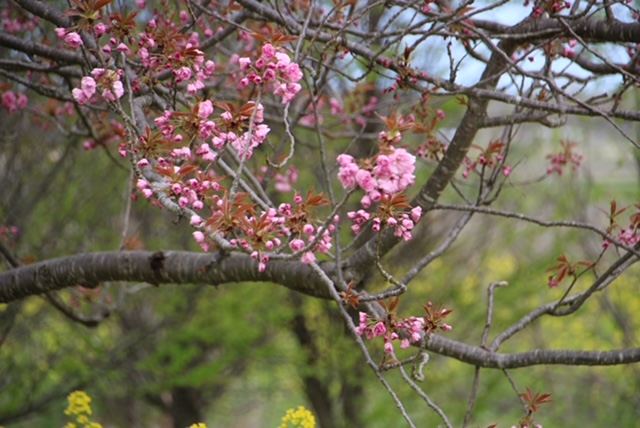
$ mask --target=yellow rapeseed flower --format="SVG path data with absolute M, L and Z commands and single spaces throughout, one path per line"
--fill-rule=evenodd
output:
M 92 410 L 90 406 L 91 400 L 90 396 L 85 391 L 73 391 L 68 397 L 69 404 L 64 413 L 69 416 L 76 415 L 76 421 L 78 424 L 71 422 L 67 423 L 64 428 L 103 428 L 101 424 L 96 422 L 91 421 L 88 415 L 92 415 Z
M 315 428 L 316 423 L 314 415 L 308 410 L 304 406 L 299 406 L 297 410 L 291 409 L 287 410 L 286 414 L 282 419 L 282 423 L 278 428 L 287 428 L 289 423 L 291 423 L 293 427 L 310 428 Z
M 67 408 L 64 413 L 67 415 L 78 415 L 85 414 L 91 415 L 92 411 L 90 405 L 91 399 L 86 392 L 82 391 L 73 391 L 68 397 L 69 406 Z
M 198 424 L 193 424 L 188 428 L 207 428 L 206 424 L 202 423 L 196 423 Z

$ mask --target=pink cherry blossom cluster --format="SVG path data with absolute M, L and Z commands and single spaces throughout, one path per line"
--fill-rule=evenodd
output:
M 439 140 L 440 139 L 434 138 L 429 138 L 427 142 L 419 145 L 415 152 L 418 157 L 439 161 L 445 153 L 448 147 Z
M 249 158 L 253 155 L 253 150 L 263 143 L 270 131 L 270 127 L 264 123 L 264 107 L 259 103 L 256 107 L 254 101 L 246 104 L 254 106 L 252 115 L 239 117 L 244 123 L 253 118 L 253 126 L 238 136 L 232 129 L 238 125 L 238 118 L 227 111 L 223 112 L 217 120 L 209 120 L 214 111 L 213 103 L 209 100 L 205 100 L 197 105 L 196 118 L 189 117 L 186 123 L 183 114 L 176 115 L 169 111 L 165 111 L 162 116 L 156 118 L 155 122 L 163 136 L 168 142 L 181 143 L 185 137 L 179 132 L 184 128 L 191 129 L 196 128 L 198 136 L 204 141 L 200 144 L 196 152 L 206 162 L 213 162 L 217 156 L 216 152 L 222 151 L 227 144 L 231 145 L 242 159 Z M 191 153 L 189 147 L 183 147 L 172 151 L 172 157 L 191 158 Z
M 28 103 L 28 99 L 26 95 L 21 92 L 17 93 L 17 94 L 10 90 L 2 93 L 2 106 L 11 114 L 16 111 L 24 109 Z
M 405 213 L 400 213 L 399 218 L 393 217 L 389 217 L 385 220 L 382 215 L 374 216 L 364 210 L 352 211 L 347 213 L 348 218 L 354 222 L 351 228 L 354 233 L 359 233 L 366 222 L 373 218 L 372 223 L 372 229 L 376 232 L 380 232 L 384 224 L 395 229 L 394 234 L 396 237 L 400 237 L 407 241 L 412 239 L 411 232 L 421 217 L 422 213 L 422 208 L 418 206 L 412 209 L 409 214 Z
M 171 177 L 167 193 L 177 200 L 178 205 L 182 208 L 190 208 L 197 211 L 204 209 L 204 204 L 203 199 L 207 196 L 209 191 L 220 191 L 220 185 L 211 169 L 208 174 L 201 173 L 195 178 L 191 178 L 183 181 L 181 174 L 181 167 L 174 165 L 173 160 L 160 157 L 157 160 L 158 167 Z M 154 193 L 149 182 L 144 179 L 137 179 L 136 187 L 143 193 L 144 197 L 148 199 L 152 197 Z M 188 146 L 180 149 L 174 149 L 173 154 L 177 153 L 176 157 L 182 157 L 191 158 L 191 152 Z M 148 167 L 150 165 L 148 159 L 144 158 L 137 163 L 140 168 Z
M 270 130 L 269 126 L 265 124 L 256 124 L 252 132 L 248 131 L 236 138 L 234 133 L 221 133 L 219 137 L 214 137 L 214 146 L 217 148 L 224 146 L 225 141 L 231 143 L 231 145 L 242 159 L 247 159 L 252 157 L 254 149 L 261 145 L 265 141 Z
M 204 251 L 209 251 L 213 243 L 211 232 L 226 238 L 228 231 L 233 230 L 233 236 L 228 243 L 251 255 L 258 263 L 259 270 L 264 271 L 273 251 L 280 252 L 287 246 L 294 253 L 299 253 L 302 263 L 316 262 L 316 253 L 327 254 L 332 248 L 332 234 L 336 228 L 333 223 L 326 227 L 315 225 L 311 222 L 302 197 L 297 193 L 294 198 L 294 205 L 283 203 L 277 209 L 272 208 L 253 215 L 254 204 L 244 213 L 232 213 L 244 205 L 237 202 L 230 202 L 227 197 L 227 190 L 220 183 L 222 177 L 215 177 L 212 168 L 206 174 L 199 170 L 185 178 L 182 170 L 203 161 L 210 163 L 229 140 L 229 133 L 220 132 L 226 123 L 239 119 L 225 112 L 217 119 L 219 123 L 207 123 L 214 110 L 212 103 L 206 99 L 194 107 L 191 115 L 183 114 L 174 119 L 170 111 L 156 119 L 162 136 L 171 142 L 182 141 L 177 130 L 187 127 L 195 128 L 201 137 L 211 138 L 213 148 L 206 142 L 202 142 L 194 154 L 188 145 L 170 150 L 170 158 L 155 157 L 156 168 L 168 181 L 155 189 L 166 194 L 176 201 L 180 207 L 201 211 L 205 206 L 205 200 L 212 213 L 208 220 L 198 214 L 192 214 L 190 224 L 197 229 L 193 234 L 194 239 Z M 154 187 L 146 179 L 139 179 L 135 185 L 147 199 L 154 195 Z M 249 103 L 253 111 L 251 115 L 256 123 L 263 120 L 263 106 Z M 235 141 L 247 138 L 248 131 L 240 137 L 231 137 L 231 145 L 239 152 L 247 147 L 234 146 Z M 145 156 L 138 161 L 139 168 L 152 167 L 151 162 Z M 257 123 L 254 134 L 263 129 Z M 144 142 L 139 150 L 145 151 Z M 334 223 L 340 220 L 335 215 Z M 203 136 L 203 128 L 208 131 Z
M 70 48 L 74 49 L 78 48 L 84 44 L 80 34 L 74 31 L 71 31 L 65 28 L 56 28 L 55 32 L 58 38 L 64 41 Z
M 394 217 L 387 218 L 387 224 L 395 229 L 394 235 L 407 241 L 412 239 L 412 236 L 411 232 L 421 217 L 422 213 L 422 207 L 416 206 L 411 210 L 409 214 L 405 213 L 401 214 L 399 220 Z M 380 232 L 382 220 L 377 217 L 373 221 L 373 231 Z
M 387 314 L 382 320 L 372 317 L 364 312 L 359 312 L 359 324 L 356 328 L 356 333 L 369 339 L 382 336 L 384 340 L 384 346 L 385 358 L 394 352 L 393 341 L 400 340 L 401 349 L 406 349 L 413 343 L 417 343 L 423 338 L 427 338 L 437 331 L 447 332 L 452 330 L 452 326 L 443 322 L 453 311 L 440 306 L 435 309 L 431 301 L 423 306 L 427 314 L 423 317 L 399 318 L 395 312 L 399 299 L 390 299 L 388 306 L 385 302 L 379 302 Z
M 632 207 L 636 209 L 634 211 L 629 218 L 629 223 L 622 225 L 619 224 L 616 218 L 630 207 L 622 208 L 619 209 L 615 200 L 611 202 L 610 226 L 607 228 L 607 232 L 611 235 L 614 231 L 619 230 L 617 237 L 618 241 L 630 247 L 633 247 L 640 242 L 640 204 L 636 204 Z M 609 240 L 605 239 L 603 243 L 603 248 L 606 249 L 612 244 Z
M 640 240 L 640 236 L 637 229 L 632 227 L 627 228 L 622 228 L 619 233 L 618 240 L 623 243 L 630 247 L 635 246 Z
M 271 208 L 256 215 L 247 215 L 244 219 L 246 224 L 251 225 L 242 230 L 238 230 L 233 234 L 238 237 L 238 232 L 244 232 L 245 238 L 233 238 L 229 240 L 230 245 L 234 246 L 251 255 L 258 263 L 259 272 L 264 272 L 273 252 L 279 252 L 287 245 L 294 254 L 299 254 L 301 262 L 307 264 L 317 261 L 315 253 L 326 254 L 332 249 L 332 239 L 331 235 L 335 230 L 335 225 L 331 224 L 327 227 L 314 225 L 308 222 L 300 227 L 292 222 L 295 217 L 295 207 L 284 202 L 277 209 Z M 213 231 L 206 225 L 206 221 L 198 215 L 192 215 L 190 223 L 193 227 L 198 228 L 193 234 L 194 239 L 204 251 L 210 251 L 212 243 L 209 235 Z M 215 194 L 210 197 L 215 203 L 210 207 L 213 213 L 212 218 L 218 218 L 228 202 L 224 197 Z M 298 206 L 303 202 L 301 196 L 296 195 L 293 202 Z M 334 219 L 334 223 L 340 221 L 337 215 Z M 301 229 L 297 232 L 293 232 L 293 227 Z M 226 235 L 218 230 L 221 235 Z
M 131 49 L 124 43 L 118 41 L 115 37 L 111 37 L 108 42 L 102 47 L 102 51 L 107 54 L 112 54 L 114 51 L 118 53 L 123 53 L 127 56 L 131 54 Z M 108 27 L 103 24 L 98 24 L 94 29 L 95 35 L 108 31 Z
M 308 247 L 312 248 L 312 251 L 307 251 L 302 254 L 301 262 L 308 264 L 316 261 L 314 251 L 322 254 L 326 254 L 332 249 L 332 239 L 331 235 L 335 230 L 334 224 L 330 224 L 327 228 L 321 227 L 317 227 L 307 223 L 303 227 L 299 238 L 292 240 L 289 245 L 290 249 L 295 253 L 297 253 Z M 339 217 L 334 218 L 334 222 L 338 221 Z M 316 234 L 319 235 L 319 239 L 316 239 Z
M 390 197 L 404 191 L 416 181 L 414 176 L 416 158 L 404 149 L 391 147 L 385 154 L 381 153 L 376 156 L 374 167 L 360 167 L 352 156 L 345 154 L 339 155 L 337 159 L 340 166 L 338 177 L 345 189 L 352 189 L 357 186 L 366 192 L 361 201 L 363 208 L 369 208 L 373 202 L 378 202 L 384 197 Z
M 552 174 L 557 173 L 558 175 L 562 175 L 564 170 L 567 166 L 571 166 L 572 170 L 575 171 L 581 166 L 583 159 L 583 155 L 575 150 L 577 144 L 575 143 L 562 140 L 561 143 L 562 149 L 556 153 L 549 154 L 545 157 L 550 161 L 551 165 L 546 170 L 547 174 Z
M 152 70 L 171 70 L 176 79 L 176 83 L 187 82 L 187 93 L 193 95 L 206 86 L 204 82 L 212 78 L 215 70 L 215 63 L 211 60 L 204 60 L 204 53 L 199 49 L 198 32 L 191 33 L 188 39 L 184 42 L 179 39 L 175 40 L 177 46 L 163 46 L 164 51 L 158 52 L 157 37 L 162 37 L 162 33 L 167 30 L 158 27 L 176 25 L 163 19 L 159 25 L 154 18 L 147 25 L 146 31 L 139 36 L 139 48 L 137 52 L 143 66 Z
M 81 87 L 72 89 L 72 95 L 77 102 L 82 105 L 87 104 L 96 92 L 99 91 L 103 99 L 110 101 L 114 101 L 120 98 L 124 95 L 124 89 L 123 84 L 120 80 L 123 70 L 106 70 L 102 68 L 96 68 L 90 72 L 92 76 L 86 76 L 81 79 Z
M 512 167 L 504 164 L 505 155 L 508 145 L 500 140 L 494 140 L 489 143 L 486 148 L 474 145 L 470 147 L 479 151 L 479 152 L 474 161 L 468 157 L 464 158 L 465 169 L 462 174 L 465 179 L 469 177 L 471 171 L 475 171 L 482 175 L 484 175 L 487 170 L 493 170 L 496 168 L 501 168 L 502 174 L 506 177 L 510 176 L 512 171 Z
M 413 208 L 410 213 L 399 213 L 396 207 L 400 206 L 407 207 L 402 198 L 394 198 L 415 183 L 415 167 L 416 157 L 409 153 L 406 149 L 393 147 L 402 140 L 402 135 L 399 129 L 405 129 L 401 119 L 397 120 L 393 114 L 393 123 L 389 119 L 387 124 L 391 130 L 382 132 L 379 137 L 381 144 L 381 152 L 371 159 L 366 159 L 359 164 L 352 156 L 345 154 L 339 155 L 337 159 L 339 165 L 338 178 L 345 189 L 353 189 L 357 187 L 364 190 L 365 194 L 360 201 L 364 209 L 347 213 L 348 218 L 353 221 L 352 231 L 359 233 L 364 223 L 372 219 L 372 229 L 376 232 L 380 232 L 383 227 L 395 228 L 394 235 L 409 241 L 412 237 L 411 233 L 416 223 L 421 218 L 422 211 L 420 207 Z M 375 203 L 380 203 L 377 215 L 372 215 L 366 211 Z
M 374 318 L 363 312 L 359 312 L 359 324 L 355 331 L 361 336 L 363 336 L 370 340 L 382 336 L 384 340 L 384 351 L 388 356 L 394 352 L 393 342 L 399 340 L 401 349 L 406 349 L 413 343 L 419 342 L 423 336 L 423 331 L 425 324 L 425 319 L 422 317 L 416 317 L 404 318 L 401 322 L 396 322 L 393 327 L 388 326 L 385 322 Z
M 185 137 L 181 134 L 176 132 L 176 126 L 172 122 L 173 115 L 171 111 L 165 110 L 162 116 L 160 116 L 154 119 L 155 124 L 157 125 L 161 133 L 167 142 L 181 143 Z
M 39 23 L 39 17 L 33 15 L 27 16 L 19 12 L 16 16 L 12 16 L 11 12 L 17 9 L 10 3 L 4 6 L 4 10 L 0 14 L 0 24 L 4 32 L 9 34 L 24 31 L 26 32 L 33 31 Z
M 5 236 L 14 236 L 14 237 L 18 235 L 20 231 L 19 227 L 15 226 L 0 226 L 0 237 Z
M 499 155 L 494 158 L 490 157 L 488 158 L 481 154 L 476 160 L 472 160 L 468 157 L 465 157 L 464 162 L 465 169 L 462 174 L 463 178 L 467 179 L 472 171 L 476 171 L 480 168 L 485 167 L 493 168 L 497 164 L 501 163 L 505 157 L 503 155 Z M 506 165 L 502 165 L 501 169 L 502 173 L 505 177 L 509 177 L 514 169 L 510 166 Z
M 239 87 L 244 88 L 251 84 L 260 85 L 271 83 L 273 88 L 274 95 L 282 97 L 282 103 L 286 104 L 291 102 L 297 93 L 301 90 L 301 86 L 298 82 L 302 79 L 303 75 L 298 64 L 293 62 L 286 52 L 279 51 L 272 45 L 268 43 L 262 46 L 261 55 L 257 60 L 253 61 L 248 57 L 241 57 L 237 60 L 244 75 L 239 82 Z

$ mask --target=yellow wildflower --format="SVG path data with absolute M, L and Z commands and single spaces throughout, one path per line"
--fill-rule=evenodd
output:
M 303 428 L 315 428 L 316 423 L 315 418 L 312 413 L 303 406 L 299 406 L 297 410 L 291 409 L 287 410 L 286 414 L 282 419 L 282 423 L 279 428 L 287 428 L 289 423 L 291 423 L 293 427 L 297 426 Z
M 74 391 L 68 396 L 69 405 L 64 413 L 67 415 L 73 415 L 71 414 L 79 415 L 85 413 L 91 416 L 92 412 L 90 405 L 91 399 L 84 391 Z
M 68 398 L 69 404 L 64 413 L 69 416 L 76 415 L 76 421 L 78 424 L 71 422 L 67 423 L 64 428 L 103 428 L 101 424 L 91 421 L 88 415 L 92 415 L 92 410 L 90 406 L 91 400 L 90 396 L 85 391 L 73 391 Z
M 206 424 L 202 423 L 196 423 L 198 424 L 193 424 L 188 428 L 207 428 Z

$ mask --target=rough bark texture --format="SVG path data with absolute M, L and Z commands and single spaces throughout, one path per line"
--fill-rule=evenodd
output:
M 267 270 L 263 273 L 258 272 L 258 263 L 249 256 L 237 255 L 224 255 L 220 253 L 207 254 L 176 251 L 157 252 L 135 251 L 122 251 L 85 254 L 49 260 L 0 273 L 0 302 L 7 303 L 32 295 L 38 295 L 77 285 L 92 288 L 105 281 L 145 282 L 156 285 L 167 284 L 189 284 L 198 283 L 212 285 L 249 281 L 261 281 L 278 283 L 299 292 L 316 297 L 330 298 L 328 292 L 309 267 L 299 262 L 274 261 L 269 263 Z

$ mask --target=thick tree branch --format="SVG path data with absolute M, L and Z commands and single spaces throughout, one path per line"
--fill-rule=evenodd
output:
M 541 40 L 571 36 L 565 24 L 556 18 L 552 17 L 544 19 L 529 19 L 525 24 L 513 27 L 486 20 L 471 20 L 474 26 L 489 32 L 491 37 L 504 40 L 513 40 L 519 43 L 534 43 Z M 573 32 L 586 41 L 594 43 L 614 43 L 629 42 L 634 43 L 640 40 L 640 22 L 627 23 L 616 20 L 606 20 L 589 17 L 582 18 L 565 22 Z
M 80 54 L 61 49 L 57 49 L 46 45 L 19 38 L 6 33 L 0 32 L 0 46 L 4 46 L 11 49 L 31 55 L 36 55 L 45 58 L 53 60 L 59 63 L 80 64 L 84 64 L 84 58 Z M 96 66 L 100 65 L 96 61 Z
M 25 10 L 37 16 L 54 24 L 59 27 L 69 27 L 71 24 L 70 20 L 62 15 L 59 11 L 50 7 L 45 3 L 33 0 L 12 0 L 19 5 Z
M 247 255 L 225 255 L 221 253 L 197 253 L 177 251 L 156 252 L 133 251 L 129 252 L 107 252 L 75 255 L 41 262 L 0 273 L 0 303 L 7 303 L 32 295 L 38 295 L 78 285 L 89 288 L 98 286 L 101 282 L 112 281 L 147 282 L 155 285 L 166 284 L 187 284 L 198 283 L 210 285 L 217 285 L 234 282 L 255 281 L 274 282 L 299 292 L 315 297 L 330 298 L 326 288 L 308 266 L 299 262 L 270 261 L 265 272 L 259 272 L 257 262 Z

